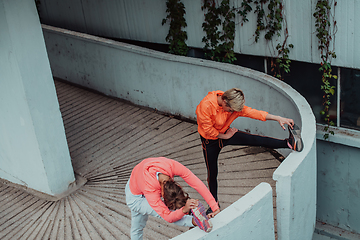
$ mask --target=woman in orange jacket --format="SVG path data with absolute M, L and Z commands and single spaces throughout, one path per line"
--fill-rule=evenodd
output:
M 245 101 L 243 92 L 237 88 L 233 88 L 224 92 L 219 90 L 210 92 L 200 103 L 196 109 L 198 128 L 202 143 L 203 151 L 208 174 L 208 182 L 209 188 L 216 201 L 218 201 L 217 192 L 218 158 L 220 152 L 223 147 L 227 145 L 237 145 L 260 146 L 276 149 L 277 148 L 290 148 L 296 151 L 302 151 L 303 145 L 300 134 L 300 129 L 295 125 L 292 119 L 282 117 L 270 114 L 267 112 L 253 109 L 244 105 Z M 247 117 L 263 121 L 270 120 L 278 121 L 281 127 L 285 130 L 285 124 L 288 125 L 289 135 L 289 139 L 279 139 L 246 133 L 230 127 L 231 123 L 238 117 Z

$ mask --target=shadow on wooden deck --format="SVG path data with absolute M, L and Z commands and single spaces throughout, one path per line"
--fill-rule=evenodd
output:
M 130 212 L 125 203 L 124 187 L 134 166 L 145 158 L 160 156 L 174 159 L 185 165 L 206 184 L 206 169 L 202 153 L 201 144 L 196 124 L 169 117 L 152 110 L 142 108 L 55 80 L 56 88 L 74 171 L 88 180 L 79 190 L 56 202 L 46 201 L 4 184 L 0 184 L 0 239 L 129 239 L 130 229 Z M 275 183 L 272 178 L 273 171 L 281 164 L 270 152 L 263 148 L 242 146 L 243 147 L 227 147 L 222 150 L 219 159 L 219 200 L 222 208 L 225 208 L 243 196 L 261 182 L 268 182 L 274 188 L 274 206 L 275 204 Z M 168 223 L 161 219 L 149 218 L 144 234 L 144 239 L 168 239 L 176 236 L 189 229 Z M 176 178 L 192 198 L 196 198 L 205 201 L 182 180 Z

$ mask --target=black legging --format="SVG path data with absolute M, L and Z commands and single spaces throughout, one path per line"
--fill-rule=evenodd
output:
M 288 148 L 287 139 L 282 140 L 273 138 L 256 135 L 251 134 L 244 132 L 238 131 L 229 139 L 224 139 L 210 140 L 206 139 L 201 136 L 202 145 L 205 161 L 207 168 L 208 178 L 207 178 L 209 189 L 216 201 L 218 201 L 217 194 L 217 186 L 218 164 L 218 157 L 220 152 L 222 148 L 228 145 L 236 145 L 259 146 L 275 149 L 280 148 Z

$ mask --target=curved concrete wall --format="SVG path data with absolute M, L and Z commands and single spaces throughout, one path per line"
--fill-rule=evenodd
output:
M 150 107 L 176 115 L 180 115 L 195 120 L 195 108 L 201 100 L 209 91 L 218 90 L 226 90 L 233 87 L 240 87 L 244 92 L 247 106 L 267 111 L 274 114 L 293 118 L 297 124 L 301 126 L 303 121 L 300 115 L 300 107 L 309 110 L 307 117 L 313 118 L 312 113 L 305 99 L 288 85 L 266 74 L 238 66 L 210 61 L 167 54 L 139 47 L 75 32 L 56 28 L 43 25 L 44 34 L 53 75 L 79 85 L 93 89 L 110 96 L 121 98 L 142 106 Z M 240 129 L 244 129 L 256 133 L 282 138 L 287 137 L 287 132 L 279 130 L 278 122 L 269 122 L 262 124 L 250 119 L 244 118 L 236 120 L 234 124 Z
M 268 75 L 238 66 L 167 54 L 88 35 L 43 25 L 43 31 L 52 70 L 54 76 L 103 93 L 107 95 L 127 100 L 139 105 L 153 108 L 173 114 L 177 114 L 195 120 L 195 108 L 203 97 L 210 91 L 219 89 L 226 90 L 232 87 L 240 87 L 245 93 L 246 105 L 258 109 L 266 110 L 274 114 L 293 118 L 298 125 L 302 127 L 302 133 L 304 137 L 305 147 L 301 153 L 282 152 L 289 156 L 280 166 L 273 178 L 278 181 L 277 190 L 278 197 L 277 208 L 282 210 L 278 215 L 279 239 L 305 239 L 301 237 L 312 235 L 315 223 L 316 185 L 315 120 L 310 107 L 304 98 L 286 84 Z M 261 122 L 245 118 L 239 118 L 232 124 L 237 128 L 255 133 L 281 138 L 287 137 L 287 132 L 281 130 L 277 122 Z M 303 232 L 295 231 L 295 226 Z
M 312 239 L 315 222 L 311 221 L 316 218 L 316 176 L 317 172 L 316 157 L 316 145 L 315 136 L 316 132 L 304 127 L 302 129 L 303 140 L 307 143 L 303 151 L 299 153 L 292 152 L 278 168 L 274 173 L 273 177 L 276 182 L 276 191 L 278 235 L 278 240 L 296 239 L 300 240 L 305 239 Z M 304 219 L 311 219 L 310 222 L 305 223 Z
M 210 233 L 206 233 L 198 228 L 195 228 L 176 237 L 172 240 L 207 239 L 205 240 L 232 239 L 261 240 L 275 240 L 274 228 L 273 207 L 272 201 L 273 203 L 272 187 L 267 183 L 261 183 L 250 192 L 228 207 L 219 213 L 216 217 L 210 220 L 213 224 L 213 228 Z

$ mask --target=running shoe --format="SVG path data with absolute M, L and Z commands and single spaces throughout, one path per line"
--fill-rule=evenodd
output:
M 298 126 L 294 124 L 293 128 L 292 129 L 289 125 L 288 127 L 289 135 L 288 144 L 291 149 L 296 151 L 301 152 L 303 148 L 303 142 L 301 136 L 301 131 L 299 127 Z
M 198 227 L 206 232 L 210 232 L 212 229 L 212 224 L 206 214 L 206 211 L 204 206 L 199 202 L 198 207 L 194 209 L 191 209 L 192 213 L 194 217 L 194 220 Z

